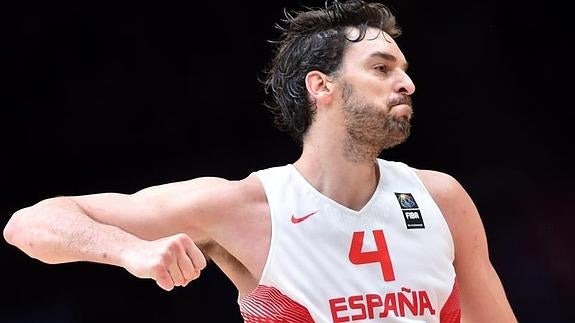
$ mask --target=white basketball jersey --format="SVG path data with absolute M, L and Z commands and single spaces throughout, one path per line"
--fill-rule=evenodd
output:
M 443 215 L 412 168 L 402 163 L 378 159 L 380 178 L 374 194 L 360 211 L 350 209 L 325 196 L 308 183 L 292 164 L 267 169 L 256 172 L 264 187 L 271 213 L 271 245 L 259 285 L 253 292 L 239 299 L 240 309 L 245 322 L 290 322 L 299 323 L 316 322 L 320 323 L 335 322 L 459 322 L 460 312 L 455 281 L 453 240 Z

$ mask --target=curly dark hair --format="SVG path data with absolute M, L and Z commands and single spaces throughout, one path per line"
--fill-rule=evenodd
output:
M 388 7 L 380 3 L 371 3 L 361 0 L 351 0 L 343 2 L 336 0 L 328 1 L 323 8 L 316 8 L 306 7 L 306 11 L 284 12 L 286 18 L 275 26 L 281 33 L 278 40 L 270 42 L 275 45 L 274 55 L 268 68 L 264 71 L 265 77 L 264 84 L 265 92 L 269 99 L 263 104 L 273 113 L 274 125 L 281 130 L 286 132 L 294 139 L 301 144 L 304 136 L 315 115 L 315 103 L 310 101 L 305 83 L 305 78 L 308 72 L 316 70 L 329 75 L 334 75 L 339 71 L 344 51 L 350 42 L 360 42 L 365 36 L 368 27 L 378 28 L 395 38 L 402 33 L 394 15 Z M 347 30 L 350 26 L 356 28 L 360 31 L 357 37 L 350 39 Z

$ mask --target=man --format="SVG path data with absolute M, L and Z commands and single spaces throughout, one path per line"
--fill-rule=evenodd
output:
M 276 124 L 302 143 L 302 154 L 295 163 L 257 171 L 240 180 L 207 177 L 150 187 L 130 195 L 110 193 L 50 198 L 14 213 L 4 231 L 5 239 L 32 257 L 51 264 L 75 261 L 87 261 L 121 266 L 137 277 L 154 279 L 161 288 L 169 290 L 198 278 L 209 258 L 226 274 L 238 289 L 240 312 L 247 322 L 516 322 L 497 274 L 490 262 L 484 228 L 473 202 L 459 183 L 449 175 L 431 170 L 418 170 L 402 163 L 379 159 L 380 152 L 403 142 L 410 134 L 411 98 L 416 88 L 406 72 L 407 60 L 393 39 L 401 34 L 393 15 L 383 4 L 352 1 L 342 3 L 335 1 L 327 7 L 288 16 L 265 85 L 273 100 L 267 104 L 276 117 Z

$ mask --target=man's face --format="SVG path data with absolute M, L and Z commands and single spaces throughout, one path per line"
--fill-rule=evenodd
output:
M 392 147 L 405 141 L 410 133 L 410 122 L 412 115 L 412 109 L 410 96 L 415 90 L 414 84 L 406 73 L 407 64 L 404 56 L 397 45 L 390 36 L 377 29 L 370 28 L 364 40 L 357 43 L 351 43 L 344 55 L 340 77 L 342 104 L 346 130 L 351 144 L 356 145 L 362 145 L 371 152 L 378 154 L 384 149 Z

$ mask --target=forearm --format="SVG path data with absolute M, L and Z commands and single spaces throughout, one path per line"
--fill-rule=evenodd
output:
M 122 260 L 121 256 L 123 251 L 129 244 L 139 242 L 138 238 L 116 227 L 97 222 L 90 218 L 73 200 L 63 197 L 44 200 L 35 205 L 20 210 L 14 213 L 4 229 L 4 236 L 7 242 L 17 247 L 31 257 L 35 258 L 47 263 L 59 263 L 75 261 L 86 261 L 103 263 L 121 266 Z

